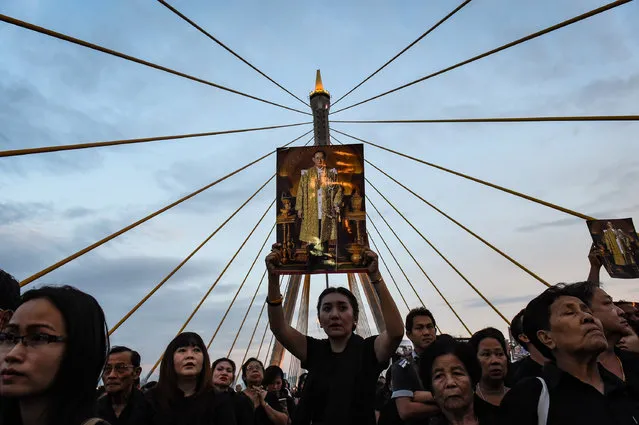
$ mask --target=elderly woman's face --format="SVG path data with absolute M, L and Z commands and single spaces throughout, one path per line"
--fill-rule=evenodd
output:
M 473 392 L 471 379 L 463 363 L 454 354 L 446 354 L 436 358 L 432 366 L 432 390 L 433 396 L 441 410 L 458 411 L 470 408 L 473 400 Z

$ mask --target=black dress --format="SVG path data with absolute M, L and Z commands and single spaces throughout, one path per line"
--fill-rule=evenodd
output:
M 303 393 L 295 414 L 293 425 L 324 424 L 337 425 L 348 424 L 375 425 L 375 393 L 377 380 L 381 372 L 388 366 L 388 362 L 378 363 L 374 348 L 375 336 L 365 339 L 353 333 L 344 351 L 340 353 L 332 352 L 328 339 L 320 340 L 307 336 L 307 357 L 301 366 L 309 372 Z

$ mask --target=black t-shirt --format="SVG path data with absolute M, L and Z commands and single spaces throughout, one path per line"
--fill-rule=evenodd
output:
M 336 398 L 342 397 L 347 398 L 349 402 L 340 418 L 343 424 L 375 425 L 375 416 L 374 411 L 376 383 L 381 372 L 388 366 L 388 362 L 378 363 L 374 348 L 375 336 L 364 339 L 357 335 L 352 335 L 347 347 L 343 353 L 332 353 L 328 339 L 320 340 L 307 336 L 307 356 L 306 361 L 302 363 L 302 368 L 308 370 L 308 377 L 300 405 L 296 416 L 295 424 L 304 424 L 308 418 L 314 423 L 324 423 L 332 419 L 327 417 L 329 404 L 336 405 Z M 352 386 L 350 394 L 344 394 L 347 386 Z
M 111 425 L 145 425 L 150 424 L 151 412 L 151 408 L 143 393 L 135 388 L 132 391 L 127 404 L 118 418 L 115 414 L 109 394 L 106 394 L 98 399 L 97 404 L 97 416 L 106 421 Z
M 543 366 L 536 362 L 528 356 L 512 365 L 514 370 L 512 377 L 512 386 L 516 385 L 519 382 L 527 378 L 534 377 L 538 377 L 542 375 Z
M 553 364 L 549 363 L 544 366 L 543 377 L 548 387 L 550 402 L 547 421 L 547 425 L 636 425 L 639 420 L 639 403 L 634 400 L 629 393 L 626 385 L 614 375 L 599 365 L 599 370 L 604 383 L 604 395 L 590 385 L 559 369 Z M 542 385 L 538 378 L 528 378 L 518 384 L 507 393 L 502 401 L 499 411 L 501 425 L 538 425 L 537 411 L 539 398 L 542 390 Z

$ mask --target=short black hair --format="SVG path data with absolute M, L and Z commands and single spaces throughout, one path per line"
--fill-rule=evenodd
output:
M 225 362 L 229 363 L 231 365 L 233 372 L 234 377 L 236 373 L 236 365 L 234 361 L 228 358 L 224 357 L 223 358 L 219 358 L 215 360 L 212 364 L 211 369 L 214 370 L 216 366 L 220 363 Z
M 550 287 L 529 302 L 525 309 L 523 320 L 523 327 L 524 333 L 541 354 L 548 359 L 555 360 L 551 350 L 538 339 L 537 332 L 540 330 L 550 330 L 550 317 L 551 305 L 558 299 L 563 296 L 574 296 L 567 292 L 565 283 L 560 283 Z
M 505 354 L 507 351 L 507 345 L 503 333 L 497 329 L 492 327 L 488 327 L 474 333 L 471 337 L 469 341 L 474 350 L 476 355 L 477 355 L 481 341 L 488 338 L 492 338 L 498 341 L 502 348 Z
M 322 153 L 325 161 L 327 159 L 327 155 L 325 151 L 323 150 L 316 150 L 313 154 L 314 157 L 317 153 Z
M 282 380 L 284 385 L 284 373 L 280 366 L 272 365 L 267 367 L 264 371 L 264 377 L 262 383 L 264 387 L 273 383 L 279 376 Z
M 20 286 L 18 281 L 13 276 L 1 269 L 0 270 L 0 310 L 8 310 L 15 311 L 20 304 Z
M 420 316 L 426 316 L 430 318 L 432 322 L 434 327 L 436 327 L 436 322 L 433 315 L 430 310 L 422 306 L 417 308 L 411 309 L 406 317 L 405 326 L 407 333 L 412 331 L 413 326 L 414 318 Z
M 569 295 L 578 298 L 591 308 L 592 302 L 596 290 L 600 288 L 600 282 L 584 281 L 583 282 L 579 282 L 565 285 L 565 288 Z
M 114 346 L 108 351 L 108 356 L 119 353 L 130 352 L 131 354 L 131 363 L 135 368 L 140 367 L 141 363 L 141 359 L 140 354 L 136 351 L 129 348 L 125 346 Z
M 258 359 L 254 357 L 251 357 L 245 361 L 241 368 L 242 373 L 241 378 L 245 385 L 247 385 L 246 376 L 246 371 L 249 364 L 253 362 L 257 362 L 262 368 L 263 371 L 264 369 L 264 364 Z
M 317 310 L 318 318 L 320 313 L 322 300 L 327 295 L 333 293 L 337 293 L 343 295 L 347 297 L 351 306 L 353 310 L 353 319 L 354 321 L 352 330 L 354 331 L 359 318 L 359 307 L 357 299 L 351 291 L 343 287 L 328 287 L 322 291 L 318 299 L 317 306 Z
M 523 320 L 525 309 L 520 310 L 511 321 L 510 331 L 515 341 L 524 348 L 526 349 L 528 345 L 526 342 L 520 339 L 520 335 L 525 334 L 523 330 Z
M 472 346 L 468 343 L 462 342 L 447 338 L 438 339 L 429 346 L 427 351 L 420 357 L 419 364 L 420 377 L 426 386 L 432 388 L 432 368 L 434 363 L 437 358 L 448 354 L 453 355 L 461 361 L 465 368 L 470 378 L 473 388 L 479 381 L 481 377 L 481 367 Z

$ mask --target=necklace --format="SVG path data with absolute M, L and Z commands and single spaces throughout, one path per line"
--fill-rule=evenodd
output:
M 476 392 L 478 393 L 479 397 L 485 401 L 488 401 L 481 388 L 481 386 L 479 382 L 476 386 Z M 505 394 L 506 390 L 505 386 L 502 386 L 500 395 L 498 396 L 503 397 Z
M 616 354 L 615 357 L 619 365 L 621 372 L 622 376 L 621 377 L 622 381 L 626 381 L 625 371 L 624 370 L 623 365 L 620 359 Z

